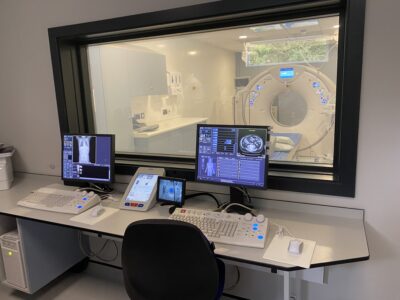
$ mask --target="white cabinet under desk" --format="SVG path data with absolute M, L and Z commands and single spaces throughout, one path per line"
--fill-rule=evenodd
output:
M 21 249 L 26 280 L 26 288 L 21 290 L 30 294 L 34 293 L 78 263 L 85 259 L 85 255 L 80 251 L 78 240 L 78 230 L 76 229 L 63 226 L 54 226 L 53 224 L 41 223 L 23 218 L 17 218 L 17 227 L 19 236 L 21 240 Z
M 369 260 L 369 253 L 364 225 L 364 210 L 261 199 L 253 199 L 253 204 L 274 224 L 278 224 L 289 229 L 293 235 L 299 238 L 316 241 L 317 245 L 311 263 L 311 269 L 360 261 Z M 54 240 L 63 235 L 73 235 L 78 230 L 93 232 L 108 236 L 122 238 L 126 228 L 131 223 L 138 220 L 153 218 L 165 218 L 169 216 L 168 207 L 162 206 L 157 206 L 147 212 L 121 210 L 99 222 L 93 225 L 78 223 L 70 220 L 73 215 L 38 210 L 17 206 L 17 202 L 35 189 L 54 183 L 62 183 L 59 177 L 18 173 L 11 189 L 0 192 L 0 214 L 17 218 L 19 227 L 27 225 L 28 231 L 23 228 L 21 234 L 22 243 L 30 255 L 24 255 L 31 272 L 39 267 L 32 256 L 36 252 L 31 248 L 36 245 L 55 247 Z M 289 299 L 289 272 L 303 270 L 295 266 L 264 259 L 263 255 L 276 231 L 276 226 L 270 226 L 265 248 L 261 249 L 223 244 L 216 244 L 215 253 L 226 262 L 246 267 L 275 272 L 284 275 L 284 300 Z M 204 209 L 215 209 L 215 202 L 200 198 L 188 201 L 185 206 Z M 72 265 L 85 257 L 72 243 L 63 246 L 75 248 L 64 258 L 60 258 Z M 53 274 L 54 278 L 58 276 L 64 266 L 60 266 Z M 313 275 L 301 274 L 302 280 L 321 272 L 316 270 Z M 116 206 L 116 203 L 106 201 L 104 205 Z M 51 256 L 53 264 L 57 264 L 57 256 Z M 40 286 L 43 282 L 51 280 L 51 276 L 35 286 Z M 37 230 L 37 234 L 33 234 L 33 230 Z M 318 278 L 310 280 L 318 282 Z M 73 238 L 63 239 L 73 241 Z

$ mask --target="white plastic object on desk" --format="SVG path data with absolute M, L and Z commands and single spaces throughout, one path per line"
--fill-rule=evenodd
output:
M 263 223 L 265 220 L 265 216 L 261 214 L 259 214 L 258 216 L 257 214 L 256 221 L 259 223 Z
M 299 240 L 295 239 L 291 239 L 293 240 L 290 240 L 288 248 L 288 252 L 294 255 L 300 255 L 302 252 L 303 246 L 303 242 Z
M 97 217 L 103 214 L 105 210 L 104 206 L 98 205 L 93 208 L 92 207 L 91 213 L 91 217 Z
M 44 187 L 33 192 L 18 202 L 18 205 L 31 208 L 63 213 L 78 214 L 100 203 L 101 199 L 98 195 L 93 193 L 92 196 L 83 192 L 76 193 L 76 191 L 54 188 L 51 186 Z
M 247 221 L 251 221 L 253 217 L 250 213 L 246 213 L 244 216 L 244 219 Z
M 15 151 L 15 149 L 12 149 L 12 151 L 4 153 L 0 153 L 0 190 L 5 190 L 10 188 L 14 178 L 13 173 L 13 168 L 11 158 Z
M 250 214 L 244 215 L 217 212 L 206 210 L 186 208 L 178 208 L 170 215 L 169 219 L 190 223 L 198 227 L 208 239 L 213 242 L 249 247 L 264 248 L 266 241 L 269 228 L 268 225 L 268 219 L 265 219 L 263 223 L 259 223 L 255 220 L 257 219 Z

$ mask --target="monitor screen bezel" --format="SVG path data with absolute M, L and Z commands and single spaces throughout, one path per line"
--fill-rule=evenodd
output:
M 63 181 L 68 182 L 84 182 L 91 183 L 106 184 L 113 183 L 115 179 L 115 135 L 113 134 L 92 134 L 86 133 L 88 134 L 82 133 L 63 133 L 61 137 L 61 177 Z M 64 137 L 66 136 L 83 136 L 106 137 L 110 137 L 111 139 L 111 149 L 110 172 L 110 180 L 91 180 L 87 179 L 69 178 L 65 178 L 64 175 Z
M 270 131 L 271 126 L 247 125 L 230 125 L 208 124 L 197 124 L 196 135 L 196 140 L 195 171 L 195 181 L 203 183 L 220 185 L 227 186 L 239 187 L 243 187 L 261 190 L 267 190 L 268 178 L 269 150 L 268 152 L 269 147 Z M 232 128 L 244 128 L 251 129 L 249 128 L 260 129 L 266 129 L 266 152 L 265 167 L 264 186 L 257 186 L 241 184 L 234 184 L 215 181 L 202 180 L 198 178 L 198 174 L 199 144 L 199 133 L 200 127 L 209 127 Z
M 185 202 L 186 190 L 186 180 L 182 178 L 178 178 L 165 176 L 158 176 L 157 182 L 157 186 L 156 197 L 157 202 L 173 205 L 177 207 L 183 207 Z M 161 180 L 166 180 L 177 181 L 182 183 L 182 199 L 181 203 L 178 204 L 177 202 L 159 198 L 159 191 Z

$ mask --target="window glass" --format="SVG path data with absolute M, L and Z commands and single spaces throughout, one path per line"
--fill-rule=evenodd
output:
M 305 38 L 272 40 L 253 42 L 249 42 L 245 44 L 245 49 L 246 67 L 280 64 L 289 63 L 307 63 L 326 62 L 329 60 L 328 55 L 328 40 L 324 37 L 309 37 Z
M 259 24 L 243 27 L 159 37 L 89 46 L 88 50 L 94 115 L 96 133 L 114 133 L 116 137 L 116 153 L 145 154 L 162 156 L 195 157 L 196 124 L 205 124 L 269 125 L 273 127 L 271 162 L 333 166 L 333 160 L 339 16 L 324 17 L 271 24 Z

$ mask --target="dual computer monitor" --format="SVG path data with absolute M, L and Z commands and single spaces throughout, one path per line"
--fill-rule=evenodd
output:
M 268 153 L 267 148 L 269 137 L 268 127 L 256 126 L 236 126 L 199 124 L 197 127 L 195 180 L 200 182 L 262 189 L 267 187 L 267 179 Z M 114 135 L 86 134 L 88 135 L 64 134 L 62 144 L 62 178 L 66 181 L 79 181 L 101 183 L 107 184 L 113 182 L 114 176 L 115 144 Z

